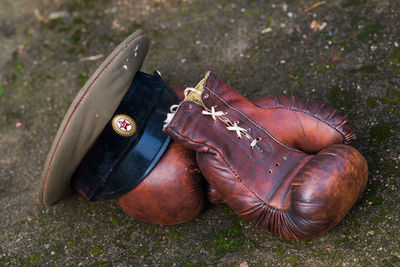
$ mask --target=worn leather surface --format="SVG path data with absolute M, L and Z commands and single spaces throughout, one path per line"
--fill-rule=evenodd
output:
M 189 149 L 173 141 L 169 145 L 162 157 L 154 168 L 138 186 L 118 199 L 119 204 L 124 211 L 129 215 L 144 222 L 168 225 L 182 223 L 196 218 L 207 207 L 206 186 L 206 182 L 201 175 L 196 162 L 195 155 L 195 151 Z M 185 87 L 180 87 L 176 86 L 172 88 L 180 100 L 183 100 Z
M 248 100 L 255 105 L 264 109 L 264 116 L 262 122 L 268 129 L 273 136 L 282 142 L 307 153 L 316 153 L 330 145 L 343 143 L 348 144 L 354 136 L 347 119 L 336 111 L 337 110 L 318 101 L 310 99 L 300 99 L 293 96 L 279 95 L 269 95 L 265 96 L 253 97 Z M 208 184 L 207 189 L 208 200 L 215 204 L 224 202 L 216 190 Z
M 195 152 L 182 146 L 176 142 L 171 142 L 163 156 L 154 168 L 138 186 L 118 199 L 120 206 L 128 215 L 145 222 L 170 225 L 185 222 L 195 218 L 204 210 L 207 202 L 203 180 L 201 176 L 195 160 Z
M 310 119 L 306 116 L 298 120 L 302 115 L 287 108 L 284 115 L 275 114 L 253 104 L 217 78 L 214 74 L 209 73 L 201 95 L 202 105 L 192 101 L 182 102 L 169 125 L 165 129 L 166 133 L 185 146 L 197 151 L 197 162 L 203 175 L 232 209 L 238 214 L 264 229 L 286 239 L 300 239 L 314 236 L 324 233 L 339 223 L 354 204 L 364 189 L 367 178 L 367 165 L 365 160 L 357 150 L 349 146 L 338 142 L 348 142 L 353 134 L 348 130 L 346 122 L 335 116 L 336 112 L 324 106 L 307 106 L 304 101 L 302 107 L 306 107 L 310 114 L 320 114 Z M 251 140 L 245 137 L 239 138 L 236 132 L 227 130 L 227 125 L 218 118 L 214 121 L 212 116 L 201 114 L 204 109 L 210 110 L 214 106 L 217 111 L 223 111 L 226 118 L 244 128 L 253 139 L 261 138 L 255 147 L 251 148 Z M 276 98 L 264 102 L 277 106 Z M 301 110 L 298 106 L 291 102 L 291 106 Z M 295 120 L 290 116 L 294 114 L 298 115 Z M 300 124 L 301 131 L 295 129 Z

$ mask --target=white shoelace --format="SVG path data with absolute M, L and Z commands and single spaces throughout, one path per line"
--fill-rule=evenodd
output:
M 170 113 L 167 113 L 167 117 L 164 122 L 163 128 L 166 128 L 172 120 L 180 104 L 173 104 L 175 105 L 171 105 L 170 109 Z M 184 95 L 185 99 L 191 92 L 196 92 L 201 95 L 201 91 L 196 90 L 196 89 L 191 87 L 187 87 L 184 91 Z
M 206 115 L 210 115 L 213 119 L 215 122 L 216 120 L 216 118 L 220 116 L 225 115 L 224 112 L 220 111 L 215 111 L 215 107 L 213 105 L 211 108 L 211 111 L 204 110 L 203 109 L 202 114 Z
M 212 106 L 210 110 L 209 109 L 208 111 L 206 107 L 203 108 L 206 109 L 202 111 L 202 114 L 207 115 L 212 117 L 215 122 L 217 118 L 227 125 L 227 129 L 231 131 L 235 131 L 239 139 L 241 139 L 242 135 L 249 139 L 251 141 L 250 146 L 253 149 L 260 140 L 261 142 L 261 138 L 254 138 L 249 134 L 247 130 L 242 127 L 238 126 L 239 122 L 237 121 L 232 122 L 229 118 L 225 117 L 226 113 L 222 111 L 217 111 L 214 109 L 218 106 Z M 259 150 L 261 150 L 260 147 Z
M 214 109 L 218 106 L 212 106 L 210 110 L 205 106 L 202 114 L 209 116 L 216 122 L 217 118 L 227 125 L 227 129 L 231 131 L 235 131 L 239 139 L 241 139 L 243 135 L 251 141 L 250 146 L 253 149 L 260 140 L 261 142 L 261 138 L 254 138 L 246 132 L 249 131 L 237 125 L 240 123 L 238 121 L 232 122 L 229 118 L 225 117 L 226 113 L 222 111 L 217 111 Z M 164 128 L 167 127 L 172 120 L 176 112 L 179 107 L 179 103 L 170 107 L 170 113 L 167 113 L 167 117 L 164 123 Z M 185 99 L 190 92 L 195 92 L 201 95 L 202 92 L 197 90 L 194 88 L 189 87 L 184 90 Z M 259 148 L 260 152 L 262 150 Z

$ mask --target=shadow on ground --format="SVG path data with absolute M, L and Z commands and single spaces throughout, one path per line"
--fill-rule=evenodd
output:
M 0 265 L 10 266 L 33 265 L 186 265 L 237 265 L 246 262 L 250 265 L 355 266 L 400 266 L 399 223 L 400 203 L 399 191 L 400 131 L 400 2 L 395 0 L 348 0 L 319 2 L 320 6 L 312 6 L 319 1 L 182 1 L 32 0 L 3 0 L 0 6 Z M 340 224 L 323 236 L 299 242 L 282 241 L 260 230 L 238 217 L 225 205 L 212 206 L 195 221 L 175 226 L 163 226 L 146 224 L 127 217 L 118 207 L 115 201 L 89 203 L 77 194 L 72 195 L 53 207 L 45 208 L 38 204 L 36 188 L 45 158 L 60 122 L 75 94 L 107 54 L 125 37 L 138 28 L 144 29 L 151 40 L 150 50 L 143 67 L 145 71 L 160 70 L 169 84 L 195 85 L 207 70 L 212 70 L 239 91 L 249 96 L 281 93 L 322 100 L 341 110 L 351 121 L 358 138 L 352 144 L 366 156 L 369 166 L 369 181 L 364 195 Z

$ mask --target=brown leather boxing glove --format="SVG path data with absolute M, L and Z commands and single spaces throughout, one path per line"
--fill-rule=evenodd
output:
M 259 107 L 264 109 L 264 113 L 263 123 L 268 125 L 268 129 L 272 135 L 280 141 L 292 147 L 303 151 L 307 153 L 316 153 L 329 146 L 335 144 L 349 144 L 354 135 L 346 118 L 342 116 L 333 108 L 317 101 L 308 99 L 306 100 L 297 98 L 293 96 L 279 95 L 269 95 L 250 98 L 249 101 Z M 209 201 L 214 204 L 223 203 L 224 201 L 215 189 L 207 183 L 207 196 Z M 322 131 L 325 134 L 321 135 Z M 279 121 L 279 123 L 274 122 Z
M 322 148 L 317 154 L 306 154 L 297 131 L 286 127 L 287 135 L 277 137 L 275 129 L 289 120 L 287 116 L 278 116 L 273 120 L 267 120 L 266 110 L 253 104 L 221 81 L 213 73 L 209 73 L 192 91 L 179 106 L 173 106 L 164 129 L 169 136 L 187 147 L 197 151 L 197 161 L 202 174 L 234 211 L 262 228 L 286 239 L 300 239 L 314 236 L 324 233 L 339 223 L 356 201 L 364 189 L 367 179 L 367 165 L 365 160 L 357 150 L 347 145 L 341 144 L 326 145 L 324 138 L 332 129 L 326 132 L 324 124 L 318 126 L 310 133 L 315 140 L 315 145 L 312 139 L 306 147 L 311 151 L 317 151 Z M 339 129 L 347 123 L 341 122 L 333 128 Z M 334 114 L 333 110 L 324 120 L 329 121 Z M 316 107 L 315 114 L 320 112 L 321 107 Z M 318 124 L 314 119 L 310 123 Z M 352 134 L 346 133 L 349 138 Z
M 167 225 L 185 222 L 196 218 L 204 209 L 206 205 L 205 189 L 203 179 L 200 173 L 195 160 L 195 152 L 182 146 L 176 142 L 172 142 L 155 167 L 138 186 L 127 193 L 118 198 L 119 206 L 129 215 L 142 221 L 147 222 Z
M 155 223 L 167 225 L 181 223 L 191 220 L 196 217 L 203 211 L 207 204 L 205 192 L 205 182 L 199 171 L 195 158 L 195 152 L 185 147 L 174 141 L 172 141 L 155 167 L 138 186 L 127 193 L 118 198 L 118 203 L 125 213 L 135 218 L 145 222 Z M 183 98 L 183 87 L 172 87 L 172 88 L 181 101 Z

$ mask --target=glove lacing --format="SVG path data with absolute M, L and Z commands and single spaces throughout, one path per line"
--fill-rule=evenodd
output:
M 248 133 L 247 132 L 248 130 L 238 126 L 239 122 L 240 121 L 236 121 L 232 122 L 228 117 L 224 116 L 228 114 L 222 111 L 217 111 L 214 109 L 218 106 L 212 106 L 211 109 L 204 107 L 205 110 L 202 111 L 202 114 L 207 115 L 212 117 L 215 122 L 217 118 L 227 125 L 227 129 L 231 131 L 235 131 L 239 139 L 242 139 L 242 135 L 249 139 L 251 141 L 250 146 L 253 149 L 256 145 L 261 139 L 260 137 L 256 138 L 254 138 Z M 261 150 L 258 146 L 256 147 L 260 150 Z
M 226 117 L 227 113 L 220 111 L 214 109 L 218 106 L 213 106 L 209 109 L 203 105 L 204 110 L 202 112 L 203 115 L 211 116 L 214 121 L 218 119 L 227 125 L 227 129 L 231 131 L 235 131 L 239 139 L 242 139 L 242 135 L 251 141 L 249 146 L 253 149 L 261 139 L 260 137 L 254 138 L 246 131 L 249 131 L 239 126 L 238 127 L 239 121 L 232 122 L 229 118 Z M 164 128 L 168 126 L 175 114 L 180 104 L 171 105 L 170 109 L 171 113 L 167 113 L 167 117 L 164 123 Z M 191 92 L 198 93 L 200 96 L 202 92 L 197 90 L 194 88 L 189 87 L 184 90 L 185 99 Z M 261 151 L 262 151 L 260 147 L 256 147 Z

